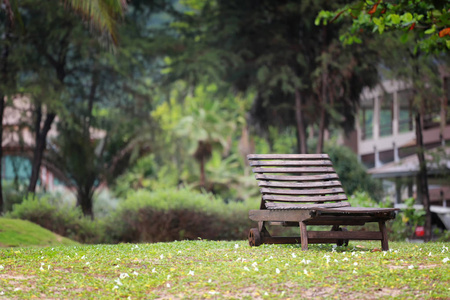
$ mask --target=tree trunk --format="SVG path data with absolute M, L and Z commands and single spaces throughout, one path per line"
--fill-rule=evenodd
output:
M 3 119 L 5 102 L 3 92 L 2 94 L 0 90 L 0 215 L 4 214 L 3 213 L 4 202 L 3 197 L 3 187 L 2 183 L 3 175 L 3 167 L 2 163 L 3 153 L 3 148 L 2 144 L 3 136 Z
M 8 41 L 10 37 L 12 28 L 12 16 L 7 12 L 11 10 L 6 9 L 5 28 L 5 34 L 2 36 L 6 43 L 5 44 L 1 54 L 0 63 L 1 80 L 2 84 L 7 84 L 9 76 L 8 75 L 7 62 L 10 51 L 9 45 Z M 2 182 L 3 176 L 2 172 L 3 168 L 2 162 L 3 154 L 3 149 L 2 145 L 3 137 L 3 121 L 4 111 L 6 103 L 5 100 L 5 92 L 0 88 L 0 215 L 4 214 L 3 213 L 4 202 L 3 197 L 3 187 Z
M 203 188 L 205 188 L 206 181 L 205 176 L 205 159 L 203 156 L 200 160 L 200 186 Z
M 47 135 L 51 128 L 51 125 L 57 114 L 51 113 L 47 113 L 47 114 L 42 130 L 40 126 L 40 123 L 42 115 L 42 111 L 39 103 L 39 107 L 37 111 L 36 124 L 35 122 L 36 127 L 35 144 L 33 159 L 32 164 L 32 172 L 29 183 L 28 192 L 35 192 L 37 182 L 39 178 L 40 169 L 42 161 L 44 151 L 46 147 L 46 143 Z
M 306 134 L 304 123 L 303 113 L 302 109 L 302 99 L 300 91 L 296 87 L 295 94 L 295 116 L 297 128 L 298 153 L 303 154 L 307 153 Z
M 425 157 L 422 130 L 421 116 L 420 112 L 417 112 L 415 118 L 416 127 L 415 129 L 416 133 L 417 147 L 417 152 L 419 163 L 418 185 L 420 185 L 420 189 L 421 197 L 425 212 L 425 241 L 429 241 L 431 238 L 431 221 L 430 202 L 428 186 L 427 169 Z
M 91 220 L 94 220 L 93 205 L 93 195 L 92 191 L 88 188 L 85 189 L 87 190 L 82 191 L 78 190 L 77 195 L 77 206 L 80 206 L 82 211 L 83 215 L 91 218 Z
M 325 124 L 325 116 L 326 118 L 325 109 L 325 104 L 323 100 L 323 98 L 320 104 L 320 113 L 319 130 L 317 144 L 316 149 L 316 153 L 321 154 L 319 153 L 323 153 L 324 140 Z

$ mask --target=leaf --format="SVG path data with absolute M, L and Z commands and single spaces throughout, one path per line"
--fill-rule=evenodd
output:
M 440 31 L 439 33 L 439 37 L 441 37 L 441 38 L 447 35 L 450 35 L 450 27 L 446 28 Z
M 423 33 L 427 34 L 431 34 L 435 32 L 436 31 L 436 27 L 434 25 Z
M 378 5 L 378 3 L 376 3 L 368 12 L 368 14 L 374 14 L 376 12 Z

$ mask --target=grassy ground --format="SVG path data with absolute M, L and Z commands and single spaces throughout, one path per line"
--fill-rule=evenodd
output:
M 302 298 L 375 299 L 386 297 L 450 299 L 450 244 L 436 243 L 420 244 L 390 243 L 391 251 L 386 252 L 378 251 L 379 243 L 367 242 L 351 242 L 347 248 L 340 247 L 333 249 L 331 245 L 311 246 L 309 252 L 303 252 L 296 245 L 267 245 L 251 248 L 244 242 L 183 241 L 170 243 L 75 246 L 64 246 L 41 248 L 18 248 L 0 249 L 0 294 L 8 298 L 64 298 L 75 299 L 98 298 L 109 299 L 113 298 L 148 299 L 160 298 L 169 299 L 189 298 L 240 299 L 298 299 Z
M 31 222 L 17 219 L 0 218 L 0 247 L 36 246 L 70 245 L 77 245 L 78 243 L 66 238 L 62 237 Z

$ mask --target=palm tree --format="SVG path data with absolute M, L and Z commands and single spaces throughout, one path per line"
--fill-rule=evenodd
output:
M 206 101 L 202 106 L 198 101 L 192 103 L 191 111 L 189 115 L 181 119 L 176 129 L 177 132 L 180 136 L 187 137 L 190 142 L 189 152 L 199 164 L 200 170 L 200 186 L 206 188 L 205 164 L 211 157 L 214 147 L 225 148 L 228 146 L 227 138 L 235 127 L 233 122 L 231 122 L 226 111 L 222 109 L 217 101 Z
M 123 14 L 123 12 L 126 7 L 126 0 L 62 0 L 59 2 L 65 4 L 67 8 L 75 11 L 80 14 L 82 18 L 88 20 L 90 25 L 94 28 L 98 28 L 100 32 L 106 32 L 115 45 L 117 43 L 116 22 Z M 2 141 L 3 135 L 3 119 L 4 109 L 6 104 L 5 100 L 6 94 L 6 85 L 10 84 L 15 74 L 10 74 L 9 67 L 9 63 L 8 59 L 11 47 L 11 37 L 15 23 L 22 25 L 18 7 L 21 4 L 16 0 L 0 0 L 0 10 L 4 10 L 5 14 L 4 26 L 1 43 L 0 54 L 0 77 L 2 84 L 0 87 L 0 141 Z M 0 215 L 3 211 L 3 195 L 1 177 L 0 180 Z M 0 147 L 0 171 L 2 168 L 2 159 L 3 155 L 1 145 Z

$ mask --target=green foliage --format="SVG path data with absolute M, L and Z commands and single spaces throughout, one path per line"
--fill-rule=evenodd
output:
M 359 34 L 363 31 L 369 31 L 378 32 L 382 35 L 386 30 L 403 32 L 403 40 L 406 40 L 409 33 L 413 32 L 417 33 L 418 40 L 415 52 L 420 48 L 426 52 L 441 51 L 448 51 L 450 48 L 450 12 L 445 1 L 424 0 L 426 1 L 409 0 L 393 2 L 385 1 L 358 1 L 347 5 L 334 12 L 328 11 L 321 11 L 315 21 L 316 26 L 321 23 L 326 24 L 334 21 L 342 15 L 352 20 L 352 24 L 348 31 L 341 36 L 341 40 L 346 44 L 351 44 L 360 42 Z
M 40 198 L 30 195 L 20 204 L 15 205 L 12 211 L 6 214 L 6 217 L 27 220 L 37 224 L 53 232 L 79 242 L 88 243 L 95 243 L 99 241 L 102 235 L 100 226 L 96 223 L 82 216 L 81 210 L 77 208 L 75 209 L 67 205 L 58 206 L 55 200 L 44 196 Z
M 423 226 L 425 222 L 425 218 L 426 212 L 422 209 L 417 209 L 412 206 L 416 203 L 414 198 L 409 198 L 404 201 L 407 207 L 399 212 L 396 219 L 390 225 L 390 231 L 389 235 L 391 239 L 398 240 L 413 239 L 415 234 L 415 230 L 417 226 Z
M 252 226 L 248 218 L 248 209 L 257 207 L 257 200 L 241 202 L 231 202 L 227 204 L 220 198 L 211 194 L 203 194 L 185 189 L 166 189 L 152 192 L 144 190 L 128 193 L 126 200 L 120 204 L 116 210 L 106 222 L 106 228 L 111 242 L 154 242 L 201 238 L 208 239 L 242 239 L 246 237 L 246 231 Z
M 66 238 L 57 235 L 48 230 L 41 227 L 31 222 L 22 220 L 5 218 L 0 218 L 0 247 L 18 247 L 41 246 L 75 245 L 79 244 Z
M 380 202 L 382 195 L 381 183 L 373 178 L 366 172 L 366 168 L 359 162 L 357 156 L 350 148 L 343 146 L 339 146 L 333 143 L 325 144 L 325 153 L 329 154 L 330 158 L 344 188 L 347 194 L 351 195 L 358 191 L 366 191 L 370 197 Z

